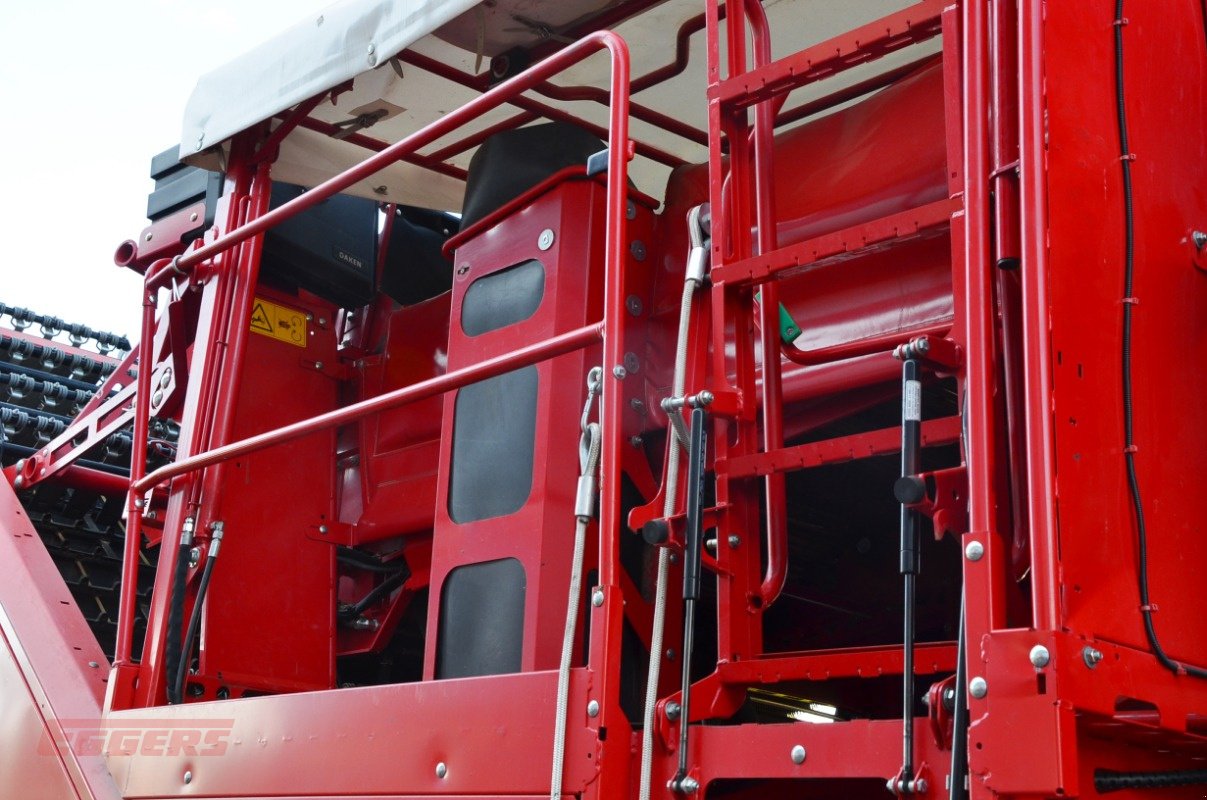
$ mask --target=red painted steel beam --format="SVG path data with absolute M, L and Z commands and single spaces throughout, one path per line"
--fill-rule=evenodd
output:
M 708 97 L 732 108 L 748 107 L 777 95 L 825 78 L 856 65 L 877 59 L 893 51 L 938 36 L 941 29 L 941 13 L 950 0 L 925 0 L 917 4 L 786 57 L 720 82 L 708 90 Z
M 839 256 L 849 256 L 868 251 L 877 246 L 939 233 L 949 225 L 951 216 L 960 206 L 957 200 L 943 199 L 918 207 L 822 235 L 760 255 L 718 266 L 712 270 L 712 279 L 716 282 L 734 283 L 748 281 L 761 282 L 773 277 L 784 278 L 801 269 L 818 267 Z
M 398 58 L 405 62 L 474 91 L 480 91 L 481 87 L 475 77 L 437 60 L 410 50 L 405 50 L 398 54 Z M 565 111 L 517 94 L 505 101 L 509 104 L 553 121 L 565 122 L 579 126 L 602 139 L 607 139 L 606 129 L 583 120 Z M 686 165 L 686 161 L 661 149 L 636 140 L 634 144 L 637 154 L 671 167 Z
M 582 348 L 602 338 L 604 325 L 596 323 L 467 367 L 305 420 L 219 447 L 163 467 L 134 483 L 131 493 L 137 496 L 165 481 L 224 461 L 288 442 L 307 435 L 343 425 L 377 413 L 440 394 Z
M 779 114 L 774 123 L 779 127 L 803 119 L 840 104 L 863 96 L 879 89 L 884 88 L 901 79 L 940 60 L 941 54 L 935 54 L 914 61 L 831 93 L 817 99 L 792 108 Z
M 844 648 L 780 654 L 753 659 L 718 664 L 718 673 L 723 683 L 734 684 L 771 684 L 789 681 L 818 681 L 839 678 L 872 678 L 887 675 L 900 675 L 903 669 L 904 654 L 900 645 Z M 915 673 L 920 674 L 939 674 L 955 671 L 957 654 L 956 642 L 919 643 L 915 648 Z
M 769 452 L 737 457 L 716 463 L 716 472 L 732 478 L 747 477 L 798 470 L 878 456 L 890 455 L 900 451 L 901 435 L 899 426 L 804 444 Z M 922 445 L 928 447 L 956 444 L 961 434 L 961 419 L 957 415 L 927 421 L 922 424 Z
M 430 154 L 428 158 L 442 162 L 477 146 L 496 133 L 521 127 L 538 118 L 536 113 L 525 111 L 499 123 L 487 127 L 475 133 Z
M 340 134 L 342 140 L 379 153 L 387 149 L 390 143 L 359 133 L 347 133 L 334 124 L 306 117 L 298 121 L 298 126 L 321 133 L 334 138 L 336 134 Z M 467 173 L 464 169 L 444 163 L 433 156 L 425 156 L 414 154 L 400 159 L 406 162 L 463 181 L 467 179 Z

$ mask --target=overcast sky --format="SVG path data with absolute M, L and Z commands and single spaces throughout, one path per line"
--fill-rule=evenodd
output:
M 151 156 L 178 142 L 184 106 L 198 77 L 327 5 L 333 0 L 112 0 L 19 0 L 5 3 L 0 33 L 0 235 L 5 251 L 0 260 L 0 301 L 136 338 L 139 312 L 138 276 L 113 264 L 113 254 L 119 242 L 136 236 L 145 226 L 146 197 L 152 185 L 148 175 Z

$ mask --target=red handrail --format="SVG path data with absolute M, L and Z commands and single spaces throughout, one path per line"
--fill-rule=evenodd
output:
M 148 268 L 144 281 L 144 342 L 153 339 L 154 292 L 180 276 L 396 162 L 545 81 L 554 74 L 600 50 L 608 50 L 611 58 L 605 258 L 606 276 L 604 322 L 583 327 L 478 364 L 303 421 L 188 457 L 144 476 L 135 468 L 130 489 L 132 530 L 137 532 L 142 513 L 140 496 L 163 481 L 378 412 L 443 393 L 518 368 L 576 350 L 603 339 L 605 364 L 621 364 L 625 348 L 621 339 L 625 290 L 623 263 L 625 257 L 627 166 L 632 150 L 629 135 L 629 97 L 630 59 L 627 45 L 621 36 L 606 30 L 590 34 L 519 75 L 487 91 L 464 106 L 283 205 L 246 222 L 212 242 L 170 261 L 162 260 Z M 601 531 L 615 531 L 620 504 L 619 435 L 605 438 L 601 467 Z M 131 587 L 135 587 L 138 537 L 129 534 L 122 571 L 123 588 L 114 664 L 129 661 L 134 617 Z M 608 430 L 621 431 L 622 412 L 619 382 L 608 381 L 603 391 L 601 419 Z M 600 584 L 614 584 L 619 554 L 615 535 L 601 537 Z M 152 363 L 140 364 L 139 392 L 148 395 Z M 145 430 L 149 399 L 141 396 L 135 430 Z M 619 633 L 611 623 L 604 630 L 604 638 L 614 639 Z M 247 295 L 255 288 L 245 284 L 240 290 Z

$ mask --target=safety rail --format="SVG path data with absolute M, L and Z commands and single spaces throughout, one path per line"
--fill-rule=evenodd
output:
M 605 365 L 623 364 L 624 272 L 628 162 L 635 153 L 629 138 L 630 56 L 625 39 L 605 29 L 590 34 L 477 97 L 456 110 L 275 209 L 242 210 L 242 224 L 214 240 L 171 260 L 160 260 L 144 273 L 142 341 L 153 341 L 155 292 L 225 253 L 447 135 L 463 125 L 533 89 L 549 78 L 601 50 L 608 50 L 610 63 L 606 206 L 604 320 L 460 370 L 303 421 L 196 454 L 144 475 L 145 441 L 138 442 L 140 430 L 146 436 L 152 363 L 138 370 L 134 449 L 129 500 L 130 521 L 122 567 L 122 582 L 114 666 L 131 662 L 139 539 L 146 492 L 163 481 L 227 462 L 232 458 L 452 390 L 518 368 L 582 348 L 602 339 Z M 616 531 L 620 506 L 620 444 L 615 432 L 621 430 L 620 377 L 604 382 L 600 420 L 611 435 L 604 437 L 601 459 L 601 531 Z M 604 586 L 615 584 L 619 552 L 617 537 L 600 536 L 599 583 Z M 620 634 L 611 621 L 603 633 L 607 639 Z M 253 281 L 238 288 L 247 297 L 254 290 Z M 267 178 L 266 163 L 257 167 L 257 178 Z M 232 361 L 238 367 L 242 350 L 235 346 Z

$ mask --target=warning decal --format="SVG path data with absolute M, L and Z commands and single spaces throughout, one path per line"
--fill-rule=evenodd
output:
M 305 314 L 300 311 L 275 304 L 257 297 L 254 305 L 250 322 L 250 329 L 255 332 L 303 348 L 307 347 L 307 324 Z

